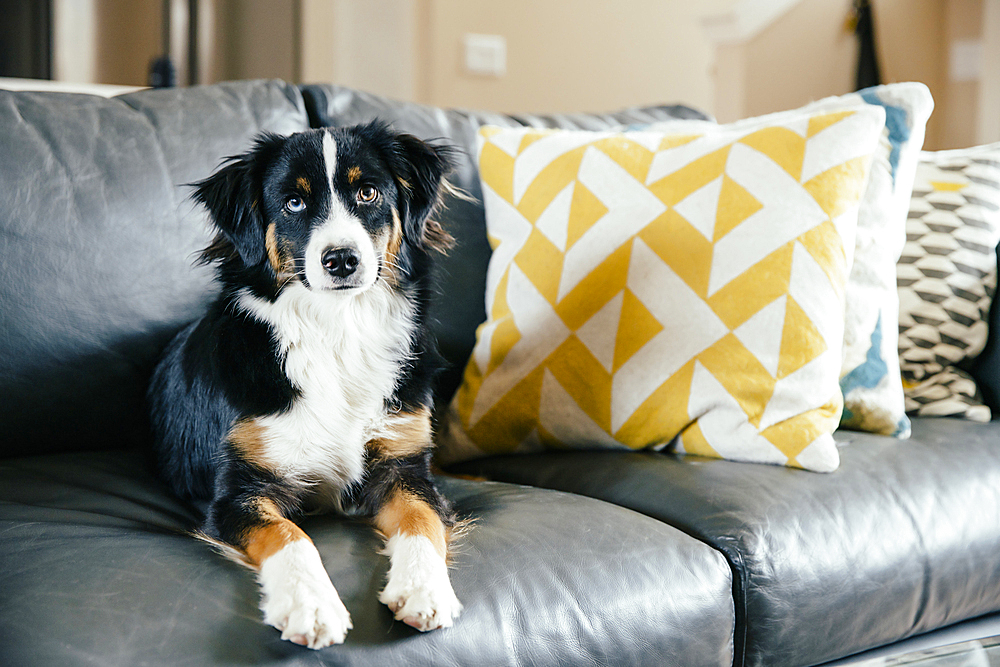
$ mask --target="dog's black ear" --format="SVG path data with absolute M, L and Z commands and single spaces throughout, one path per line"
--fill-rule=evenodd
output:
M 404 236 L 414 245 L 443 253 L 452 247 L 454 239 L 430 216 L 441 202 L 444 192 L 451 187 L 444 178 L 453 169 L 455 151 L 450 146 L 430 144 L 408 134 L 396 134 L 393 140 L 391 167 L 396 177 L 400 195 L 399 202 Z
M 208 248 L 202 252 L 202 259 L 207 262 L 231 259 L 236 253 L 247 266 L 254 266 L 265 259 L 265 227 L 262 203 L 263 172 L 267 157 L 281 145 L 283 136 L 263 132 L 256 140 L 254 147 L 246 153 L 228 158 L 219 169 L 206 179 L 195 183 L 193 198 L 207 208 L 219 233 Z

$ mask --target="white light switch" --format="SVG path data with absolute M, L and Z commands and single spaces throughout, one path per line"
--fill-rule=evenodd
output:
M 952 82 L 960 82 L 977 81 L 981 78 L 982 52 L 981 40 L 975 39 L 960 39 L 952 42 L 950 46 L 949 61 L 949 76 Z
M 465 64 L 466 70 L 470 73 L 479 75 L 499 77 L 506 73 L 506 42 L 505 37 L 498 35 L 469 34 L 464 35 Z

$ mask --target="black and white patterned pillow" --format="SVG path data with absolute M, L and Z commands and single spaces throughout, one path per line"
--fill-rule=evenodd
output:
M 922 153 L 918 165 L 907 223 L 907 239 L 897 270 L 900 301 L 899 348 L 907 411 L 926 416 L 958 416 L 982 422 L 992 418 L 972 377 L 954 366 L 981 353 L 987 339 L 989 311 L 997 283 L 996 247 L 1000 236 L 1000 143 L 967 149 Z

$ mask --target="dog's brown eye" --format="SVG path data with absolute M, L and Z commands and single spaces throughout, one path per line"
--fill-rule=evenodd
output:
M 295 213 L 303 211 L 306 207 L 305 202 L 301 198 L 297 197 L 292 197 L 287 199 L 284 206 L 286 210 L 290 212 Z
M 366 185 L 359 188 L 357 197 L 360 202 L 367 203 L 373 202 L 378 197 L 378 191 L 374 186 Z

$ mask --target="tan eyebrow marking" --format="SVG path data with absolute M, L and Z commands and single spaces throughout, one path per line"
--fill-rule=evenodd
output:
M 349 183 L 354 184 L 361 176 L 361 171 L 358 166 L 354 166 L 348 169 L 347 175 Z
M 311 184 L 309 180 L 304 176 L 300 176 L 296 181 L 297 186 L 306 194 L 311 194 Z

